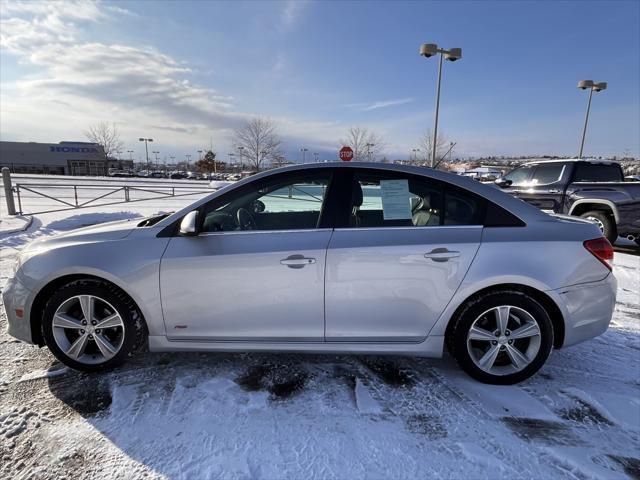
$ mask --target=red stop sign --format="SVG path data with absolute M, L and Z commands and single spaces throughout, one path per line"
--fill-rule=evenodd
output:
M 344 161 L 351 161 L 353 158 L 354 153 L 353 152 L 352 148 L 347 146 L 343 146 L 339 153 L 339 155 L 341 160 Z

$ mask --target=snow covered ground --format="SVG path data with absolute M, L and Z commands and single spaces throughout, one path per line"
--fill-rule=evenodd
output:
M 64 368 L 44 349 L 24 345 L 7 336 L 4 312 L 0 318 L 0 478 L 134 478 L 142 476 L 176 478 L 349 478 L 640 478 L 640 257 L 617 253 L 614 270 L 620 284 L 613 323 L 603 337 L 554 353 L 538 375 L 521 385 L 509 387 L 486 386 L 472 381 L 459 371 L 451 358 L 432 360 L 398 357 L 378 357 L 257 354 L 141 354 L 116 371 L 101 375 L 86 375 Z M 0 236 L 0 289 L 4 285 L 17 252 L 35 238 L 98 222 L 135 217 L 179 208 L 194 200 L 189 197 L 37 215 L 27 231 Z

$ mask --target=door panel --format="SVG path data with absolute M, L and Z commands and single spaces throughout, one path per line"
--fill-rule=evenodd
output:
M 161 262 L 160 282 L 163 310 L 167 335 L 171 339 L 293 341 L 322 341 L 324 336 L 324 274 L 326 250 L 331 234 L 329 229 L 265 232 L 256 231 L 211 233 L 193 237 L 176 237 L 171 240 Z
M 482 231 L 480 226 L 402 228 L 401 227 L 336 229 L 331 239 L 327 256 L 325 295 L 326 336 L 326 341 L 418 341 L 425 338 L 461 283 L 479 247 Z

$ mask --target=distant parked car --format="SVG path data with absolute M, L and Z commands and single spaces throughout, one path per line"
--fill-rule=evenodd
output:
M 616 162 L 585 160 L 552 160 L 524 164 L 508 173 L 494 182 L 503 190 L 545 211 L 582 217 L 596 223 L 600 229 L 610 242 L 614 243 L 619 235 L 640 244 L 640 184 L 625 182 L 621 166 Z
M 134 176 L 132 172 L 124 170 L 114 170 L 112 171 L 110 170 L 108 175 L 112 177 L 132 177 Z
M 15 273 L 2 292 L 11 335 L 27 342 L 45 346 L 64 364 L 83 371 L 103 370 L 125 361 L 139 346 L 147 344 L 152 351 L 269 351 L 388 354 L 440 357 L 445 346 L 469 375 L 485 383 L 510 384 L 529 378 L 545 363 L 552 349 L 579 343 L 606 331 L 615 305 L 616 281 L 611 272 L 612 247 L 594 224 L 580 219 L 555 218 L 496 189 L 470 179 L 430 169 L 387 164 L 342 162 L 294 166 L 260 173 L 218 191 L 173 214 L 88 227 L 33 242 L 20 253 Z
M 175 171 L 173 172 L 171 172 L 169 176 L 171 180 L 172 179 L 183 179 L 187 178 L 187 176 L 185 172 Z
M 232 181 L 220 180 L 213 180 L 209 183 L 209 187 L 216 189 L 219 189 L 233 184 L 236 183 Z
M 640 182 L 640 175 L 628 175 L 627 177 L 626 175 L 624 180 L 627 182 Z

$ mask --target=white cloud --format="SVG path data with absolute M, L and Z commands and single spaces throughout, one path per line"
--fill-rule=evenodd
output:
M 307 0 L 286 0 L 284 3 L 280 16 L 280 25 L 282 30 L 285 31 L 292 29 L 298 21 L 304 10 L 310 2 Z
M 353 103 L 345 105 L 345 106 L 350 108 L 354 108 L 361 111 L 369 111 L 401 105 L 413 102 L 415 100 L 412 98 L 402 98 L 400 99 L 384 100 L 380 101 L 366 102 Z

